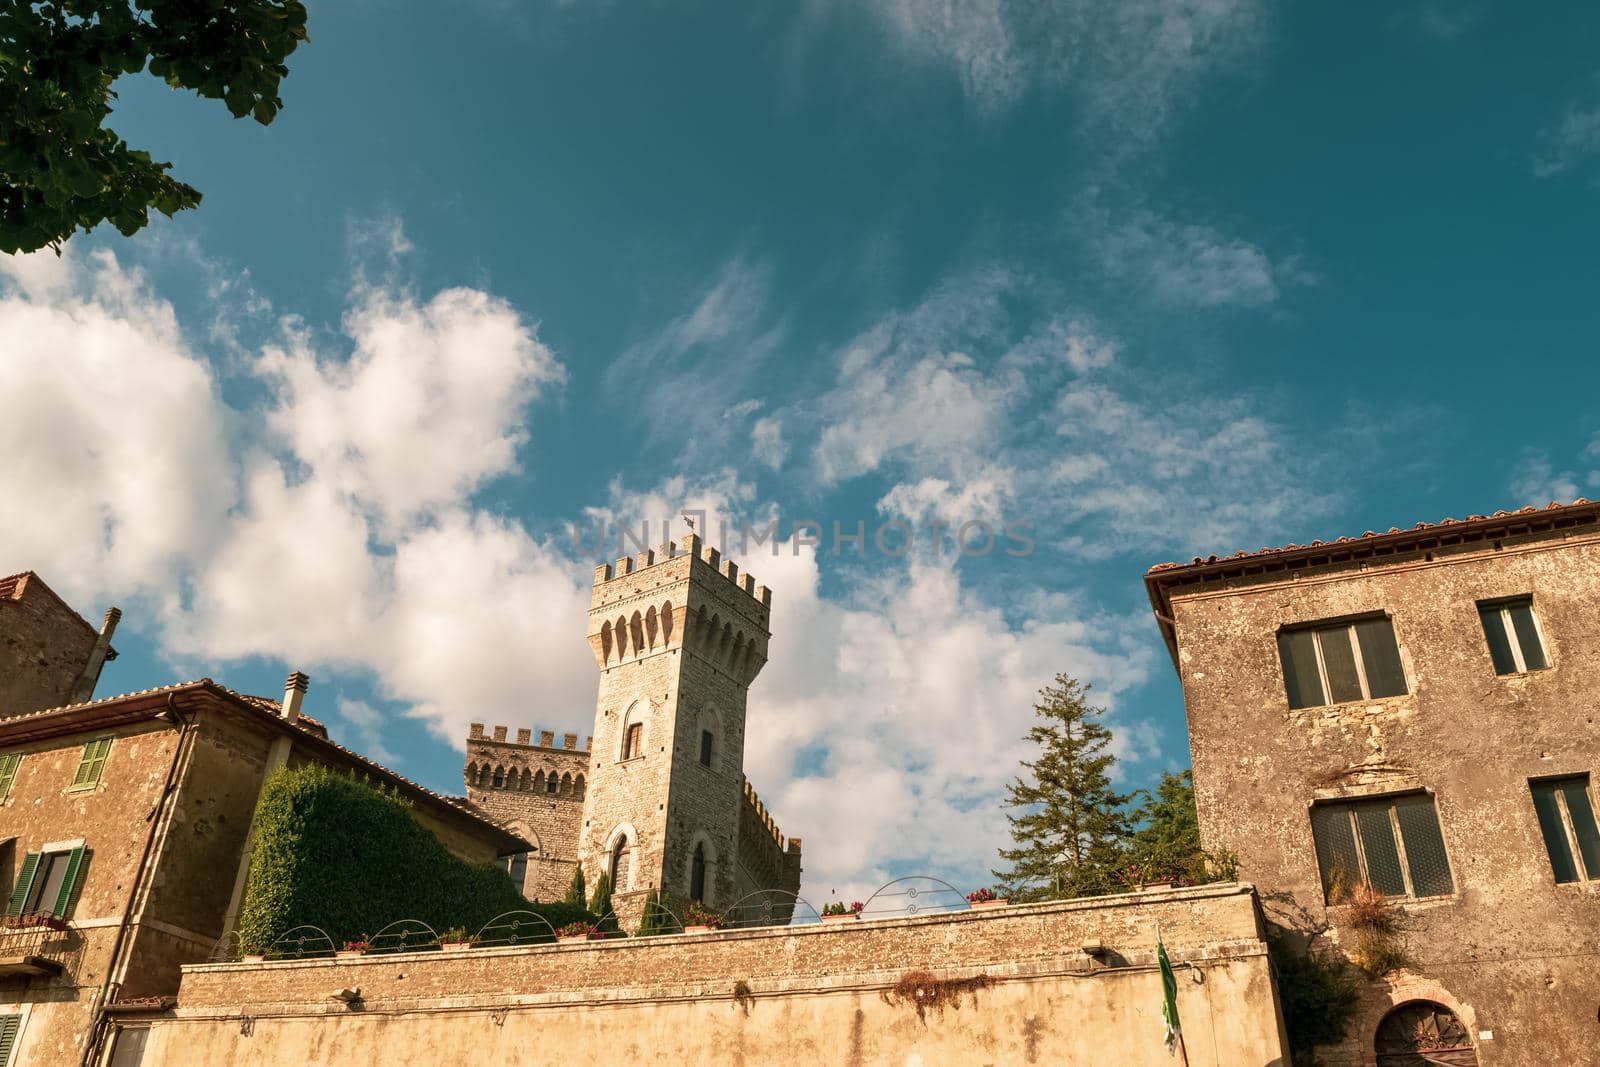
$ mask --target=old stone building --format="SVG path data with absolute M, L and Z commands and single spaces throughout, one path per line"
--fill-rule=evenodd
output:
M 1366 535 L 1152 568 L 1145 582 L 1184 689 L 1202 834 L 1209 848 L 1235 851 L 1243 874 L 1263 888 L 1270 918 L 1331 951 L 1348 954 L 1388 972 L 1367 981 L 1345 1045 L 1322 1050 L 1321 1063 L 1392 1067 L 1419 1063 L 1509 1065 L 1600 1063 L 1600 832 L 1596 825 L 1593 776 L 1600 758 L 1600 505 L 1580 501 Z
M 32 571 L 0 578 L 0 717 L 91 699 L 104 663 L 117 656 L 110 642 L 121 614 L 115 607 L 108 609 L 100 632 L 70 607 Z
M 596 569 L 587 636 L 600 672 L 594 732 L 579 749 L 575 734 L 564 734 L 558 747 L 553 733 L 520 729 L 511 741 L 506 727 L 471 727 L 464 773 L 469 800 L 536 846 L 513 866 L 530 898 L 553 899 L 565 892 L 575 866 L 581 863 L 591 887 L 603 871 L 614 885 L 613 906 L 625 926 L 637 923 L 649 891 L 657 891 L 668 907 L 694 900 L 723 910 L 764 894 L 775 900 L 799 891 L 801 841 L 785 838 L 743 774 L 747 690 L 767 660 L 771 593 L 691 534 L 681 545 L 671 544 Z
M 18 661 L 41 664 L 17 704 L 0 705 L 0 896 L 6 915 L 0 926 L 0 1067 L 101 1063 L 122 1014 L 177 993 L 181 965 L 211 958 L 236 916 L 249 863 L 251 822 L 265 777 L 278 766 L 313 762 L 356 773 L 394 790 L 410 802 L 413 815 L 459 857 L 481 863 L 524 850 L 526 844 L 459 800 L 439 796 L 331 741 L 321 723 L 300 712 L 307 686 L 304 675 L 291 675 L 283 701 L 236 693 L 207 679 L 42 710 L 28 706 L 80 683 L 99 636 L 87 624 L 69 625 L 37 579 L 30 575 L 22 602 L 43 605 L 31 614 L 0 610 L 0 647 L 22 651 Z M 32 655 L 25 644 L 43 633 L 71 642 L 71 655 Z

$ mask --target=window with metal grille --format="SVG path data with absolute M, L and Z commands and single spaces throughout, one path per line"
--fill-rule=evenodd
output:
M 21 1016 L 16 1014 L 10 1015 L 0 1015 L 0 1067 L 8 1067 L 11 1063 L 21 1022 Z
M 89 741 L 85 746 L 70 789 L 91 789 L 98 785 L 112 744 L 112 737 L 105 737 Z
M 1453 882 L 1433 799 L 1425 794 L 1413 793 L 1362 800 L 1314 804 L 1311 813 L 1313 835 L 1326 901 L 1336 905 L 1358 885 L 1367 885 L 1384 897 L 1428 897 L 1452 893 Z
M 1536 815 L 1556 881 L 1562 883 L 1600 879 L 1600 835 L 1589 791 L 1589 775 L 1584 775 L 1530 781 Z
M 1373 1041 L 1377 1067 L 1476 1067 L 1478 1060 L 1469 1035 L 1457 1017 L 1443 1005 L 1426 1001 L 1412 1001 L 1393 1010 L 1380 1022 Z
M 8 798 L 16 777 L 20 765 L 21 753 L 2 753 L 0 757 L 0 804 L 4 803 Z
M 1391 620 L 1386 615 L 1282 629 L 1277 636 L 1289 706 L 1294 709 L 1406 694 L 1407 690 Z
M 1531 596 L 1480 602 L 1478 608 L 1495 671 L 1499 676 L 1543 669 L 1547 664 L 1540 632 L 1533 612 Z
M 642 740 L 643 736 L 643 723 L 630 723 L 626 729 L 624 743 L 623 760 L 643 756 Z

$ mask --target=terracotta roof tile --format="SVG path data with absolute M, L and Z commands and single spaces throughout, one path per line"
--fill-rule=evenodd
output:
M 1525 515 L 1532 516 L 1591 505 L 1587 499 L 1580 498 L 1569 503 L 1552 502 L 1543 508 L 1528 506 L 1512 511 L 1499 510 L 1489 515 L 1470 515 L 1463 519 L 1446 518 L 1434 523 L 1420 522 L 1404 530 L 1393 527 L 1383 532 L 1366 531 L 1358 537 L 1342 536 L 1332 541 L 1313 540 L 1304 546 L 1292 543 L 1279 547 L 1267 547 L 1253 551 L 1241 550 L 1226 556 L 1195 557 L 1187 563 L 1163 562 L 1149 568 L 1147 574 L 1154 574 L 1196 566 L 1271 556 L 1308 549 L 1360 543 L 1388 537 L 1399 537 L 1411 533 L 1477 525 Z

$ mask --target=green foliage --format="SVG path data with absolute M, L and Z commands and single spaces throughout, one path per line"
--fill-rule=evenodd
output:
M 1131 829 L 1126 807 L 1133 795 L 1114 792 L 1108 773 L 1116 757 L 1108 750 L 1112 735 L 1101 720 L 1105 709 L 1087 704 L 1088 686 L 1064 674 L 1057 674 L 1054 685 L 1044 688 L 1034 709 L 1040 720 L 1026 737 L 1040 749 L 1038 757 L 1021 765 L 1033 773 L 1008 785 L 1007 805 L 1020 811 L 1007 815 L 1015 848 L 999 850 L 1000 859 L 1011 865 L 1009 870 L 993 872 L 1013 899 L 1068 898 L 1108 893 L 1116 889 L 1123 844 Z
M 636 936 L 643 937 L 660 935 L 671 931 L 671 919 L 661 903 L 657 891 L 652 889 L 647 896 L 639 929 Z
M 336 944 L 376 931 L 399 919 L 417 919 L 438 930 L 456 926 L 475 930 L 505 911 L 528 910 L 540 914 L 554 927 L 589 915 L 564 904 L 533 905 L 525 901 L 504 870 L 494 864 L 472 865 L 455 858 L 435 836 L 411 817 L 409 805 L 395 793 L 317 765 L 280 769 L 268 780 L 255 816 L 256 841 L 239 922 L 240 944 L 267 945 L 296 925 L 309 924 L 323 929 Z
M 1134 813 L 1139 826 L 1127 841 L 1125 881 L 1170 879 L 1180 885 L 1194 885 L 1233 880 L 1237 874 L 1237 858 L 1230 852 L 1209 853 L 1201 848 L 1198 819 L 1191 770 L 1178 773 L 1164 772 L 1154 796 L 1146 795 L 1144 804 Z
M 607 931 L 613 931 L 617 929 L 616 917 L 612 914 L 612 888 L 608 873 L 602 871 L 597 881 L 589 903 L 589 911 L 600 918 L 600 929 Z
M 1291 936 L 1277 927 L 1270 927 L 1268 937 L 1269 951 L 1276 978 L 1292 1059 L 1297 1064 L 1316 1064 L 1314 1050 L 1317 1046 L 1336 1044 L 1343 1040 L 1357 1009 L 1358 994 L 1354 977 L 1342 960 L 1325 957 L 1293 942 Z
M 199 205 L 200 191 L 167 175 L 172 164 L 155 162 L 147 152 L 135 150 L 104 124 L 116 95 L 111 86 L 119 76 L 148 70 L 172 87 L 223 100 L 231 115 L 269 124 L 283 105 L 277 88 L 288 71 L 284 61 L 306 37 L 306 6 L 299 0 L 63 0 L 34 4 L 15 0 L 0 6 L 0 253 L 56 248 L 78 228 L 86 232 L 106 220 L 127 236 L 146 226 L 150 207 L 167 215 Z
M 583 867 L 579 865 L 575 867 L 574 875 L 565 898 L 565 903 L 573 907 L 582 908 L 586 907 L 586 891 Z

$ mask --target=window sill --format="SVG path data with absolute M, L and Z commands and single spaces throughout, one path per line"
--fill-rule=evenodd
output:
M 1553 670 L 1555 665 L 1548 662 L 1544 667 L 1504 673 L 1494 673 L 1495 680 L 1508 680 L 1524 678 L 1542 674 Z
M 618 765 L 622 765 L 639 762 L 645 759 L 648 754 L 641 754 L 641 755 L 623 758 L 616 761 Z
M 1329 704 L 1307 706 L 1297 708 L 1289 706 L 1286 710 L 1290 715 L 1329 712 L 1337 712 L 1370 707 L 1381 707 L 1392 703 L 1414 699 L 1415 694 L 1408 692 L 1391 696 L 1365 698 Z
M 96 792 L 100 789 L 101 783 L 81 786 L 70 786 L 63 790 L 63 794 L 79 794 Z

